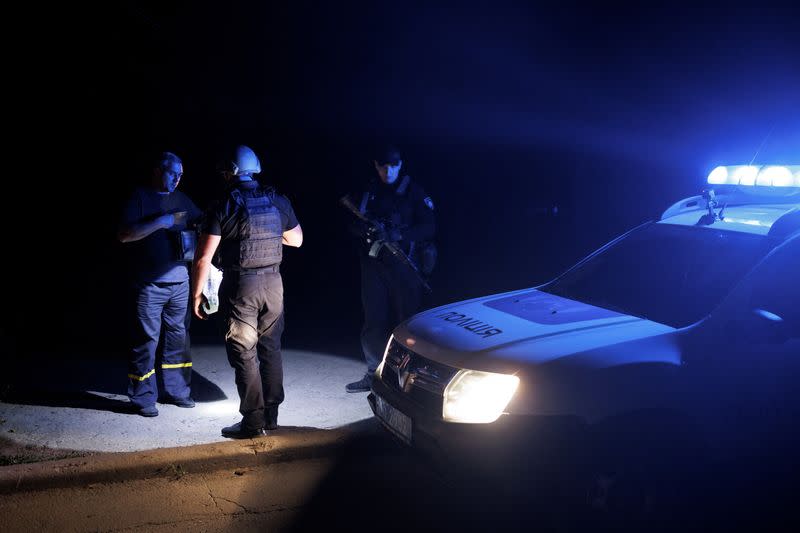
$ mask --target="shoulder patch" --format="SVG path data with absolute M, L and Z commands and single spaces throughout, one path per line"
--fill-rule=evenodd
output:
M 428 196 L 424 198 L 424 202 L 427 207 L 432 210 L 434 209 L 434 205 L 432 200 L 430 196 Z

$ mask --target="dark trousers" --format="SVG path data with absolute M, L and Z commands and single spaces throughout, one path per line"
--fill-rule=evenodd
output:
M 191 365 L 191 358 L 187 349 L 188 343 L 187 323 L 189 288 L 189 280 L 178 283 L 143 283 L 135 286 L 135 312 L 136 318 L 133 322 L 133 346 L 129 363 L 129 381 L 128 394 L 133 404 L 138 407 L 154 406 L 158 396 L 158 390 L 156 378 L 156 353 L 163 328 L 163 350 L 160 364 L 165 393 L 172 399 L 190 397 Z
M 277 423 L 278 406 L 284 399 L 283 376 L 281 350 L 281 337 L 284 327 L 283 288 L 281 274 L 268 269 L 239 272 L 226 271 L 219 291 L 220 301 L 219 311 L 225 333 L 225 343 L 228 359 L 235 372 L 235 379 L 240 399 L 240 412 L 243 417 L 243 426 L 248 429 L 257 429 Z
M 422 287 L 415 275 L 409 268 L 399 263 L 363 257 L 361 261 L 361 292 L 364 315 L 364 322 L 361 334 L 361 343 L 367 366 L 367 373 L 373 373 L 381 360 L 389 337 L 394 327 L 417 312 L 420 306 L 422 297 Z

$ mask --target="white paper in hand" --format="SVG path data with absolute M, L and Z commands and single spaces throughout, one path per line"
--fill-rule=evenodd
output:
M 209 276 L 203 288 L 203 294 L 207 300 L 207 302 L 203 307 L 204 312 L 208 315 L 215 313 L 218 309 L 219 303 L 218 291 L 223 277 L 223 272 L 212 265 L 210 266 Z

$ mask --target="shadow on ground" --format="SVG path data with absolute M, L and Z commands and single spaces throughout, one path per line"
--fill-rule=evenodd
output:
M 301 515 L 293 525 L 292 531 L 414 531 L 492 531 L 512 529 L 521 517 L 514 512 L 515 502 L 455 482 L 426 457 L 399 443 L 385 433 L 375 418 L 358 422 L 350 426 L 356 436 L 343 449 L 332 469 L 320 485 Z M 549 529 L 540 520 L 538 526 L 530 529 Z
M 649 531 L 734 531 L 744 526 L 751 531 L 771 530 L 771 524 L 797 523 L 798 519 L 791 501 L 795 492 L 789 485 L 771 478 L 749 479 L 739 471 L 708 474 L 697 484 L 682 487 L 688 502 L 683 506 L 660 512 L 619 508 L 595 509 L 584 492 L 576 491 L 560 482 L 513 470 L 499 471 L 494 479 L 470 478 L 470 463 L 462 463 L 460 472 L 455 476 L 425 456 L 395 441 L 382 430 L 375 418 L 351 424 L 355 437 L 349 441 L 293 526 L 291 531 L 460 531 Z M 476 457 L 476 461 L 491 459 Z
M 66 360 L 46 359 L 40 361 L 35 368 L 27 368 L 19 364 L 9 373 L 4 376 L 0 389 L 0 401 L 7 403 L 56 407 L 68 407 L 99 410 L 114 412 L 130 412 L 130 402 L 117 397 L 127 395 L 127 377 L 128 369 L 126 361 L 119 359 Z M 192 397 L 198 402 L 211 402 L 228 399 L 222 389 L 199 373 L 192 371 Z M 158 375 L 159 390 L 163 393 L 163 386 Z
M 93 453 L 85 451 L 54 448 L 31 444 L 23 444 L 0 436 L 0 467 L 10 465 L 54 460 L 87 456 Z M 0 422 L 0 429 L 2 425 Z

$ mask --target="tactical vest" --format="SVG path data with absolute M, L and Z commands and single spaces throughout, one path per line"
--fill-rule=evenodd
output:
M 283 233 L 280 212 L 272 201 L 272 193 L 259 188 L 253 197 L 244 197 L 239 190 L 233 189 L 232 194 L 233 198 L 240 207 L 239 214 L 239 262 L 238 267 L 246 269 L 262 268 L 280 263 L 282 259 L 282 239 Z
M 433 241 L 423 241 L 419 242 L 404 240 L 405 248 L 401 245 L 401 249 L 408 257 L 422 275 L 426 278 L 430 277 L 435 267 L 438 256 L 437 247 Z M 359 211 L 366 216 L 370 200 L 374 199 L 374 190 L 366 190 L 363 195 L 359 207 Z M 405 195 L 411 183 L 410 176 L 404 175 L 395 190 L 395 194 L 401 197 Z M 399 223 L 399 213 L 395 212 L 389 220 L 383 220 L 383 224 L 396 225 Z

